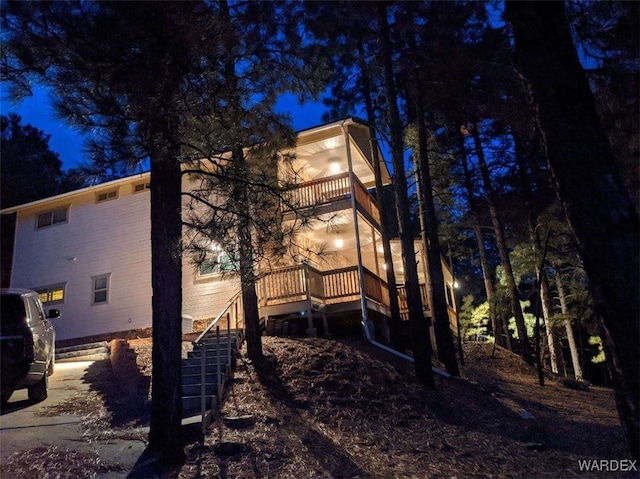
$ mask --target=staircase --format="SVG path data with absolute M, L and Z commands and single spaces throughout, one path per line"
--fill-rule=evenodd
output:
M 182 388 L 183 418 L 201 415 L 204 407 L 204 412 L 216 410 L 221 403 L 224 394 L 224 390 L 231 375 L 238 349 L 242 340 L 242 331 L 234 330 L 220 332 L 218 328 L 218 331 L 210 331 L 198 342 L 194 341 L 194 348 L 182 362 Z
M 182 392 L 183 420 L 200 416 L 204 427 L 214 413 L 220 406 L 224 397 L 225 389 L 230 379 L 238 351 L 244 338 L 243 329 L 243 322 L 237 313 L 243 309 L 238 306 L 241 295 L 237 294 L 229 301 L 224 309 L 193 343 L 193 349 L 182 362 Z M 220 326 L 221 319 L 227 318 L 224 325 Z M 232 317 L 234 310 L 236 315 Z

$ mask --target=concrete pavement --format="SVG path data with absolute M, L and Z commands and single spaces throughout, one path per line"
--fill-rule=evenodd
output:
M 79 393 L 89 390 L 89 384 L 82 380 L 88 368 L 94 363 L 90 360 L 81 362 L 57 363 L 55 372 L 49 379 L 49 397 L 44 401 L 37 404 L 30 404 L 27 399 L 27 389 L 14 392 L 0 416 L 0 461 L 3 465 L 3 478 L 11 479 L 13 473 L 4 466 L 11 454 L 40 446 L 53 446 L 62 452 L 67 450 L 88 454 L 88 457 L 97 457 L 101 464 L 108 467 L 113 466 L 114 471 L 97 475 L 103 479 L 126 477 L 132 469 L 145 450 L 145 442 L 138 440 L 111 439 L 107 441 L 88 441 L 83 437 L 81 425 L 82 417 L 71 415 L 45 416 L 39 415 L 47 408 L 69 400 Z M 104 366 L 109 367 L 108 361 Z

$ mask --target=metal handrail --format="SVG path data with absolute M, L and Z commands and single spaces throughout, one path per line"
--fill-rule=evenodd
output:
M 218 315 L 196 339 L 191 343 L 195 346 L 200 345 L 207 333 L 211 331 L 217 324 L 224 315 L 228 312 L 231 307 L 242 293 L 242 291 L 238 291 L 227 303 L 223 309 Z
M 192 344 L 195 346 L 201 345 L 206 335 L 215 327 L 216 329 L 216 343 L 217 347 L 216 364 L 216 369 L 217 391 L 216 398 L 217 406 L 220 407 L 223 392 L 222 389 L 220 355 L 220 328 L 216 325 L 225 314 L 227 318 L 227 337 L 230 342 L 230 318 L 229 309 L 233 306 L 240 296 L 242 291 L 240 290 L 229 300 L 223 309 Z M 207 428 L 206 409 L 206 346 L 201 348 L 201 355 L 200 374 L 201 388 L 200 392 L 201 402 L 201 431 L 204 436 Z M 230 358 L 231 342 L 227 349 L 228 362 L 227 365 L 230 366 Z M 236 317 L 236 329 L 237 327 L 237 315 Z

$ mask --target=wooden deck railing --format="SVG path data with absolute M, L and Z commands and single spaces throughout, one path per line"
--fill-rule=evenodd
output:
M 366 296 L 383 305 L 388 306 L 390 305 L 388 284 L 383 280 L 364 267 L 364 288 Z
M 305 264 L 286 267 L 272 271 L 261 278 L 258 283 L 259 304 L 264 307 L 309 299 L 322 304 L 333 304 L 341 302 L 357 300 L 360 296 L 360 284 L 357 265 L 323 272 Z M 388 307 L 389 303 L 388 284 L 368 270 L 364 268 L 364 289 L 366 297 Z
M 262 278 L 258 281 L 258 289 L 259 305 L 281 304 L 289 302 L 300 301 L 307 299 L 307 289 L 304 271 L 304 265 L 295 265 L 272 271 L 266 276 Z
M 367 190 L 361 182 L 355 177 L 355 191 L 356 203 L 367 212 L 370 217 L 378 224 L 381 224 L 380 211 L 378 206 L 376 202 L 373 197 L 369 194 Z
M 335 176 L 315 180 L 299 184 L 294 186 L 287 192 L 285 196 L 290 205 L 290 208 L 305 208 L 323 205 L 350 198 L 349 173 L 343 173 Z M 360 208 L 364 211 L 376 222 L 380 225 L 380 214 L 378 206 L 375 200 L 359 180 L 355 177 L 355 192 L 356 202 Z
M 325 295 L 325 300 L 329 303 L 334 303 L 347 300 L 351 298 L 356 297 L 360 294 L 357 266 L 353 266 L 330 271 L 323 273 L 323 284 Z
M 293 208 L 305 208 L 330 203 L 334 201 L 347 198 L 350 193 L 349 178 L 348 172 L 334 176 L 310 181 L 293 186 L 286 194 L 286 198 L 290 201 Z
M 406 293 L 406 289 L 404 286 L 400 286 L 397 288 L 398 292 L 398 297 L 400 313 L 403 319 L 408 319 L 408 306 Z M 426 284 L 420 284 L 420 290 L 423 308 L 423 311 L 427 311 L 430 309 L 428 300 Z

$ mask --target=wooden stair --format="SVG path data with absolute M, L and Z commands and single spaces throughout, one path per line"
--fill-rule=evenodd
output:
M 240 345 L 243 339 L 243 334 L 241 330 L 226 330 L 212 329 L 198 342 L 194 342 L 194 348 L 182 362 L 182 390 L 183 418 L 188 418 L 196 416 L 209 415 L 221 405 L 226 387 L 231 377 Z M 203 388 L 204 390 L 204 412 L 203 407 Z

